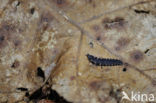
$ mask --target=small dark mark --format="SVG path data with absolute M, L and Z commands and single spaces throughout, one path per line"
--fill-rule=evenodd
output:
M 65 2 L 65 0 L 57 0 L 57 4 L 60 5 L 64 4 Z
M 13 25 L 5 24 L 4 23 L 3 27 L 7 32 L 10 31 L 12 32 L 14 30 L 14 26 Z
M 3 22 L 0 29 L 0 33 L 5 34 L 10 34 L 8 33 L 12 32 L 10 33 L 15 32 L 15 26 L 14 25 L 7 22 Z
M 4 36 L 5 34 L 4 33 L 6 32 L 1 31 L 1 28 L 0 31 L 0 48 L 6 47 L 4 46 L 7 44 L 5 40 L 6 40 L 6 37 Z
M 25 95 L 27 98 L 29 96 L 29 92 L 26 92 Z
M 125 62 L 124 64 L 126 67 L 130 65 L 129 64 Z
M 17 40 L 15 41 L 14 42 L 14 46 L 16 47 L 20 46 L 21 42 L 22 41 Z
M 94 45 L 91 41 L 89 44 L 92 49 Z
M 20 4 L 19 0 L 16 6 L 16 7 L 20 5 Z
M 102 23 L 104 26 L 104 28 L 109 29 L 117 28 L 118 29 L 122 27 L 124 27 L 127 22 L 125 21 L 123 17 L 117 17 L 113 19 L 105 18 L 104 19 L 102 22 Z
M 18 89 L 16 90 L 24 91 L 28 91 L 28 89 L 26 88 L 20 87 L 15 89 Z
M 135 13 L 142 14 L 140 13 L 148 14 L 151 12 L 149 11 L 139 10 L 135 9 L 135 11 L 134 9 Z
M 91 4 L 93 7 L 94 9 L 96 6 L 96 5 L 94 1 L 92 0 L 85 0 L 87 4 L 88 3 Z
M 153 81 L 152 79 L 152 83 L 155 87 L 156 83 L 155 77 Z
M 120 17 L 116 17 L 114 20 L 114 22 L 120 22 L 124 21 L 124 18 Z
M 110 96 L 116 99 L 117 103 L 120 103 L 121 98 L 120 93 L 121 95 L 121 91 L 122 90 L 118 89 L 115 91 L 112 89 L 109 94 Z
M 96 90 L 100 88 L 102 84 L 100 84 L 102 83 L 97 81 L 93 81 L 89 84 L 92 89 Z
M 134 59 L 138 60 L 140 57 L 139 53 L 138 55 L 137 53 L 135 56 L 134 54 Z
M 41 22 L 47 22 L 48 24 L 49 18 L 47 17 L 42 16 L 44 17 L 42 17 L 41 15 Z
M 109 24 L 106 24 L 105 23 L 104 28 L 108 29 L 112 29 L 111 28 Z
M 51 23 L 49 22 L 53 21 L 54 17 L 53 16 L 50 12 L 44 12 L 41 16 L 41 20 L 40 18 L 41 23 Z
M 30 11 L 31 14 L 34 14 L 35 10 L 35 8 L 31 8 Z
M 139 50 L 136 50 L 130 53 L 130 58 L 135 62 L 140 62 L 144 57 L 143 53 Z
M 127 68 L 123 68 L 123 72 L 126 72 L 127 70 Z
M 114 20 L 114 22 L 117 22 L 116 26 L 124 27 L 122 26 L 124 26 L 126 22 L 125 22 L 124 18 L 120 17 L 116 17 Z
M 75 76 L 71 76 L 70 79 L 70 80 L 74 80 L 75 78 Z
M 150 49 L 147 49 L 144 53 L 147 54 L 145 53 L 149 52 Z
M 44 82 L 45 78 L 44 72 L 41 67 L 38 67 L 37 70 L 37 76 L 44 78 L 43 79 Z
M 127 38 L 121 37 L 117 42 L 118 45 L 124 47 L 122 46 L 126 46 L 129 42 L 129 39 Z
M 15 26 L 7 22 L 2 22 L 0 29 L 0 49 L 3 48 L 4 48 L 8 45 L 7 40 L 10 41 L 14 40 L 13 39 L 13 38 L 15 31 Z
M 64 2 L 61 0 L 57 0 L 57 4 L 62 4 Z
M 4 36 L 0 36 L 0 42 L 4 40 L 6 38 Z
M 100 29 L 101 28 L 97 25 L 93 25 L 92 28 L 95 32 L 99 31 Z
M 104 18 L 102 22 L 104 24 L 108 23 L 112 23 L 112 20 L 109 18 Z
M 101 41 L 101 37 L 99 36 L 95 39 L 99 41 L 100 39 Z
M 92 0 L 87 0 L 87 2 L 92 3 L 94 1 Z
M 15 68 L 19 67 L 20 64 L 19 61 L 15 60 L 13 64 L 12 63 L 11 68 Z
M 55 3 L 57 7 L 62 8 L 63 8 L 69 5 L 70 4 L 69 0 L 50 0 Z
M 44 84 L 48 85 L 50 83 L 48 81 Z

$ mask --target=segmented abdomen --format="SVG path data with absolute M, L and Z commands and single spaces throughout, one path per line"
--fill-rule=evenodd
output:
M 123 62 L 120 60 L 115 59 L 101 58 L 94 57 L 93 55 L 88 54 L 86 55 L 89 61 L 90 62 L 95 65 L 98 66 L 114 66 L 123 65 Z

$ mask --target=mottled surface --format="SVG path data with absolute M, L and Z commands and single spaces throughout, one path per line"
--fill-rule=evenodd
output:
M 30 0 L 0 0 L 0 77 L 0 102 L 5 102 L 12 103 L 19 100 L 22 103 L 26 101 L 25 96 L 25 92 L 18 91 L 16 88 L 21 87 L 27 88 L 31 92 L 40 87 L 43 83 L 43 78 L 37 75 L 37 68 L 41 68 L 45 73 L 45 77 L 47 78 L 51 71 L 50 83 L 51 88 L 55 90 L 68 101 L 76 103 L 118 103 L 116 102 L 130 103 L 126 100 L 121 101 L 122 91 L 125 91 L 130 97 L 131 91 L 151 94 L 152 92 L 156 97 L 156 75 L 155 77 L 156 69 L 156 2 L 153 0 L 76 0 L 38 0 L 34 1 Z M 109 58 L 122 60 L 125 65 L 117 66 L 107 66 L 101 67 L 90 64 L 85 54 L 90 54 L 100 58 Z M 45 93 L 49 91 L 44 90 Z

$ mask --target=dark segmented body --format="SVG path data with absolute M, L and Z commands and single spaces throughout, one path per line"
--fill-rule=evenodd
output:
M 123 65 L 123 62 L 120 60 L 115 59 L 101 58 L 94 57 L 93 55 L 88 54 L 86 55 L 89 61 L 90 62 L 95 65 L 98 66 L 114 66 Z

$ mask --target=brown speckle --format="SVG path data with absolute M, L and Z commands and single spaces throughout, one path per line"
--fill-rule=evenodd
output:
M 114 22 L 117 22 L 116 26 L 123 27 L 124 27 L 125 23 L 126 23 L 124 19 L 125 18 L 120 17 L 116 17 L 114 20 Z
M 70 79 L 70 80 L 74 80 L 75 78 L 75 76 L 71 76 Z
M 131 80 L 133 84 L 136 84 L 137 83 L 136 80 L 132 79 Z
M 19 67 L 20 64 L 19 61 L 15 60 L 13 64 L 12 63 L 11 68 L 15 68 Z
M 155 77 L 152 81 L 152 85 L 155 86 L 156 84 L 156 79 Z
M 41 15 L 41 16 L 40 20 L 39 25 L 40 23 L 39 28 L 43 28 L 45 31 L 49 26 L 51 22 L 52 24 L 53 19 L 54 21 L 54 16 L 49 12 L 45 11 L 47 12 L 43 12 Z
M 102 25 L 103 25 L 105 29 L 111 29 L 110 25 L 113 21 L 109 18 L 104 18 L 102 21 Z
M 131 51 L 130 56 L 131 60 L 133 60 L 133 62 L 137 63 L 141 61 L 142 59 L 143 61 L 144 56 L 142 52 L 140 50 L 136 50 L 132 52 Z
M 65 7 L 63 6 L 67 5 L 67 1 L 65 0 L 54 0 L 54 1 L 58 7 Z
M 110 72 L 111 69 L 110 68 L 106 68 L 105 70 L 104 68 L 104 72 Z
M 87 2 L 92 3 L 94 1 L 92 0 L 87 0 Z
M 7 31 L 10 32 L 16 31 L 15 30 L 15 26 L 11 24 L 5 23 L 3 25 L 2 23 L 2 28 Z
M 16 40 L 14 43 L 15 47 L 17 47 L 22 43 L 18 40 Z
M 103 41 L 103 43 L 106 39 L 106 37 L 104 33 L 100 32 L 94 34 L 97 41 Z
M 97 81 L 92 81 L 89 85 L 91 88 L 92 89 L 96 90 L 100 88 L 101 87 L 101 83 Z
M 65 2 L 65 0 L 56 0 L 58 5 L 64 4 Z
M 118 39 L 116 44 L 118 45 L 115 47 L 115 50 L 118 51 L 122 49 L 128 45 L 130 41 L 130 39 L 128 38 L 122 37 Z
M 94 1 L 92 0 L 86 0 L 86 3 L 88 3 L 92 5 L 94 9 L 96 7 L 95 0 Z
M 5 36 L 4 36 L 0 34 L 0 47 L 1 49 L 4 45 L 5 47 L 6 42 L 5 41 Z
M 119 29 L 124 28 L 124 27 L 126 23 L 127 22 L 123 19 L 125 18 L 119 17 L 117 17 L 113 19 L 108 18 L 104 18 L 102 22 L 102 24 L 103 24 L 105 29 Z
M 98 32 L 100 29 L 101 28 L 97 25 L 93 25 L 92 28 L 95 32 Z
M 120 17 L 116 17 L 114 20 L 114 22 L 120 22 L 124 21 L 124 18 Z
M 52 17 L 51 13 L 46 12 L 47 13 L 43 13 L 41 16 L 41 22 L 44 23 L 42 22 L 47 22 L 47 23 L 52 21 L 53 19 L 53 15 Z
M 99 35 L 96 39 L 99 41 L 100 39 L 101 41 L 101 37 Z
M 16 38 L 16 27 L 15 29 L 16 26 L 12 24 L 9 23 L 9 21 L 7 22 L 2 22 L 0 29 L 0 49 L 5 48 L 8 44 L 8 42 L 13 42 L 14 38 Z
M 113 21 L 111 19 L 107 17 L 106 19 L 105 17 L 102 21 L 102 24 L 111 23 Z
M 16 29 L 15 26 L 6 22 L 4 22 L 3 24 L 2 22 L 2 27 L 0 29 L 0 35 L 4 35 L 5 36 L 5 40 L 6 38 L 7 40 L 11 38 L 13 35 L 13 33 L 17 32 L 14 30 Z
M 17 49 L 21 48 L 22 44 L 22 41 L 18 39 L 16 41 L 16 39 L 13 41 L 15 49 Z
M 13 35 L 12 35 L 15 31 L 15 27 L 12 25 L 5 22 L 3 23 L 2 24 L 2 25 L 0 29 L 0 48 L 5 47 L 7 44 L 7 40 L 10 40 L 11 39 Z
M 115 49 L 116 51 L 120 51 L 121 50 L 120 47 L 116 46 Z

